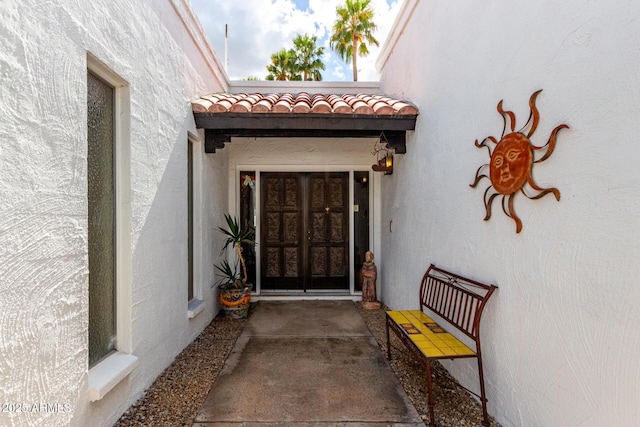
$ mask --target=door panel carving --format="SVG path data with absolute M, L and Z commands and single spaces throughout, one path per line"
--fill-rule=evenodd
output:
M 344 213 L 329 213 L 330 223 L 330 234 L 332 242 L 341 242 L 345 240 L 343 223 L 344 217 Z
M 325 213 L 312 213 L 312 232 L 311 234 L 313 242 L 322 242 L 326 240 L 326 228 Z
M 324 276 L 327 274 L 327 270 L 326 248 L 311 248 L 312 268 L 311 274 L 314 276 Z
M 338 276 L 343 276 L 345 273 L 345 252 L 344 248 L 340 247 L 330 247 L 330 275 L 334 277 Z
M 311 204 L 312 208 L 325 208 L 325 183 L 323 179 L 319 178 L 311 178 Z
M 266 214 L 265 219 L 266 217 L 266 231 L 267 229 L 266 238 L 267 241 L 273 241 L 277 242 L 280 238 L 280 214 L 271 212 Z
M 280 277 L 280 250 L 277 248 L 267 248 L 266 253 L 266 275 L 269 277 Z
M 285 266 L 284 277 L 298 277 L 299 273 L 298 262 L 298 254 L 299 250 L 296 246 L 292 248 L 285 248 L 284 251 Z
M 298 208 L 298 180 L 295 178 L 286 178 L 285 181 L 285 199 L 284 206 L 288 208 Z
M 340 178 L 331 178 L 330 181 L 330 195 L 329 206 L 333 208 L 335 207 L 340 208 L 343 206 L 344 200 L 344 196 L 343 192 L 348 189 L 344 188 L 344 180 Z
M 299 242 L 298 221 L 298 213 L 294 212 L 288 212 L 284 214 L 284 242 Z
M 266 196 L 267 194 L 266 200 L 267 206 L 272 207 L 277 207 L 281 205 L 280 198 L 280 193 L 279 189 L 280 185 L 280 180 L 273 178 L 268 178 L 265 180 L 266 184 Z

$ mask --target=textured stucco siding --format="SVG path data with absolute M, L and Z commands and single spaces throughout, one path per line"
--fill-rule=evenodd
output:
M 637 71 L 640 66 L 640 3 L 630 0 L 620 2 L 594 1 L 535 2 L 515 1 L 463 3 L 407 1 L 401 36 L 390 44 L 381 79 L 382 91 L 391 96 L 406 97 L 421 108 L 416 131 L 407 143 L 407 155 L 396 156 L 393 176 L 382 183 L 382 223 L 393 221 L 393 232 L 382 226 L 382 257 L 395 259 L 383 272 L 383 282 L 395 284 L 382 289 L 382 299 L 393 308 L 416 308 L 419 279 L 430 262 L 500 287 L 485 311 L 482 334 L 489 411 L 503 426 L 636 426 L 640 417 L 640 372 L 637 353 L 640 346 L 640 289 L 638 285 L 640 248 L 639 183 L 640 84 Z M 558 133 L 557 146 L 549 159 L 533 166 L 533 177 L 542 187 L 557 187 L 562 194 L 559 203 L 550 194 L 536 201 L 517 194 L 514 206 L 523 223 L 523 231 L 516 235 L 514 222 L 504 214 L 496 198 L 490 221 L 484 221 L 483 193 L 489 182 L 485 180 L 475 189 L 470 188 L 477 168 L 489 160 L 487 150 L 474 147 L 474 140 L 502 134 L 503 121 L 495 105 L 504 98 L 504 108 L 516 113 L 518 130 L 529 118 L 529 95 L 542 88 L 537 104 L 542 119 L 531 141 L 544 146 L 553 127 L 566 122 L 571 128 Z M 473 363 L 454 362 L 446 364 L 461 382 L 477 390 L 477 371 Z
M 227 189 L 225 157 L 205 155 L 201 149 L 197 162 L 203 178 L 198 186 L 203 209 L 195 229 L 210 238 L 198 255 L 200 262 L 196 295 L 206 301 L 206 310 L 193 320 L 187 319 L 187 183 L 186 174 L 187 132 L 197 135 L 189 101 L 200 94 L 223 89 L 220 77 L 175 12 L 182 1 L 147 2 L 119 0 L 109 2 L 8 0 L 0 4 L 0 250 L 0 402 L 27 405 L 27 412 L 1 411 L 0 426 L 88 426 L 111 425 L 171 361 L 203 329 L 217 309 L 210 288 L 212 273 L 210 260 L 220 247 L 211 231 L 226 210 Z M 87 169 L 86 77 L 88 52 L 127 82 L 128 113 L 124 142 L 130 149 L 129 183 L 122 209 L 130 216 L 128 258 L 129 342 L 124 344 L 139 359 L 136 369 L 100 401 L 88 403 L 88 342 Z M 42 411 L 34 411 L 33 404 L 51 404 Z
M 372 154 L 377 138 L 234 138 L 232 142 L 227 145 L 230 153 L 229 161 L 230 169 L 239 166 L 265 166 L 272 170 L 280 168 L 290 171 L 301 171 L 323 169 L 349 170 L 350 167 L 356 167 L 360 170 L 371 170 L 371 165 L 377 160 Z

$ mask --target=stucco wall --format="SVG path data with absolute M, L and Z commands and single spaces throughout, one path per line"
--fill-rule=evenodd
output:
M 396 156 L 393 178 L 383 181 L 382 223 L 393 220 L 393 232 L 382 226 L 383 257 L 395 256 L 398 262 L 385 269 L 384 282 L 396 284 L 383 289 L 383 300 L 393 308 L 415 307 L 421 274 L 431 262 L 500 287 L 485 311 L 482 334 L 490 412 L 503 426 L 636 426 L 640 417 L 640 372 L 637 352 L 640 347 L 640 287 L 637 283 L 640 246 L 639 154 L 640 115 L 638 70 L 640 66 L 640 3 L 628 0 L 612 5 L 606 1 L 527 2 L 523 1 L 479 2 L 475 4 L 410 0 L 404 7 L 405 20 L 396 33 L 402 35 L 389 44 L 381 79 L 382 92 L 412 100 L 421 108 L 416 131 L 408 143 L 406 156 Z M 474 147 L 474 141 L 490 135 L 500 137 L 504 122 L 495 107 L 499 100 L 517 115 L 517 130 L 529 117 L 528 97 L 537 89 L 544 89 L 537 101 L 542 120 L 532 139 L 533 144 L 544 145 L 553 127 L 566 122 L 571 128 L 559 133 L 555 151 L 549 159 L 532 167 L 537 184 L 557 187 L 562 194 L 559 203 L 551 195 L 532 201 L 518 193 L 514 206 L 523 223 L 523 231 L 516 235 L 514 222 L 504 215 L 496 198 L 490 221 L 484 221 L 483 193 L 489 181 L 470 189 L 477 168 L 488 161 L 487 150 Z M 469 363 L 448 363 L 452 373 L 464 383 L 477 390 L 476 370 Z
M 372 153 L 377 138 L 235 138 L 224 148 L 229 150 L 229 168 L 233 169 L 239 165 L 252 165 L 276 167 L 281 166 L 288 171 L 304 171 L 313 168 L 335 168 L 347 170 L 351 167 L 358 166 L 368 171 L 376 160 Z
M 189 10 L 182 1 L 143 2 L 117 0 L 108 2 L 7 0 L 0 7 L 0 193 L 0 402 L 27 405 L 27 412 L 15 412 L 15 406 L 0 411 L 0 425 L 17 426 L 111 425 L 173 359 L 208 323 L 216 309 L 210 289 L 212 271 L 209 260 L 220 242 L 208 241 L 198 255 L 196 296 L 205 300 L 206 310 L 191 321 L 187 317 L 187 183 L 186 174 L 187 132 L 198 135 L 191 112 L 190 100 L 204 93 L 222 89 L 223 80 L 203 47 L 196 45 L 175 10 Z M 128 291 L 128 343 L 123 344 L 139 359 L 136 369 L 101 400 L 88 402 L 87 330 L 88 302 L 86 159 L 87 153 L 86 92 L 87 52 L 94 56 L 128 83 L 128 116 L 125 142 L 130 152 L 129 190 L 123 204 L 130 217 Z M 199 149 L 198 167 L 202 177 L 198 193 L 204 209 L 195 228 L 207 238 L 217 238 L 210 232 L 226 210 L 227 193 L 225 157 L 211 157 Z M 40 412 L 33 410 L 33 404 L 51 404 Z

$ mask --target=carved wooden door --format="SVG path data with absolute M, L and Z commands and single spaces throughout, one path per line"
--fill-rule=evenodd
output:
M 348 289 L 349 264 L 348 259 L 349 250 L 348 197 L 348 173 L 310 173 L 307 177 L 307 215 L 306 219 L 307 289 Z
M 348 173 L 262 173 L 261 179 L 261 285 L 263 289 L 297 290 L 304 291 L 316 289 L 341 289 L 345 290 L 349 288 L 349 272 Z

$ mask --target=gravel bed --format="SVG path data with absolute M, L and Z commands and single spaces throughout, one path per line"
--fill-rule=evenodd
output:
M 174 361 L 143 394 L 141 398 L 128 409 L 114 425 L 118 427 L 133 426 L 158 427 L 183 426 L 191 426 L 210 389 L 248 320 L 228 320 L 221 313 L 205 328 L 201 334 L 178 355 Z
M 213 320 L 197 338 L 178 355 L 174 361 L 143 394 L 141 398 L 128 409 L 114 425 L 118 427 L 137 426 L 191 426 L 212 385 L 246 324 L 247 320 L 229 320 L 220 315 Z M 481 426 L 481 406 L 465 390 L 458 386 L 456 382 L 439 363 L 433 363 L 436 424 L 441 427 Z M 394 337 L 392 341 L 393 358 L 390 365 L 423 420 L 428 423 L 428 410 L 426 392 L 426 382 L 423 368 L 409 356 L 403 345 Z M 356 305 L 367 326 L 383 352 L 386 352 L 386 340 L 384 312 L 386 307 L 376 310 L 365 310 Z M 491 427 L 500 426 L 491 419 Z

